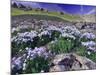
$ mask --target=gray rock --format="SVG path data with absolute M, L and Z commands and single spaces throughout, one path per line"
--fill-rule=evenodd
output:
M 68 53 L 70 54 L 60 54 L 55 56 L 51 63 L 53 63 L 53 65 L 54 66 L 50 67 L 50 72 L 55 72 L 60 71 L 58 72 L 63 71 L 69 71 L 78 70 L 82 70 L 95 69 L 96 68 L 96 64 L 92 61 L 89 59 L 85 57 L 83 57 L 73 53 Z
M 50 72 L 57 72 L 66 71 L 65 67 L 63 66 L 65 65 L 56 65 L 50 68 Z

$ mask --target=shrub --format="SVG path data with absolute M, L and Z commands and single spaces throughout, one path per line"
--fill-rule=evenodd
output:
M 49 35 L 42 35 L 37 42 L 37 46 L 39 46 L 37 47 L 45 45 L 51 41 L 51 37 L 50 39 Z
M 60 15 L 64 15 L 64 12 L 60 12 Z
M 19 44 L 16 42 L 12 42 L 11 45 L 12 45 L 11 48 L 12 52 L 11 53 L 12 57 L 17 54 L 18 54 L 19 50 L 24 50 L 27 46 L 27 44 L 23 43 L 19 43 Z
M 59 37 L 61 33 L 58 31 L 54 30 L 50 31 L 52 32 L 51 36 L 54 41 L 55 38 L 59 38 Z
M 89 40 L 85 38 L 81 38 L 82 43 L 83 42 L 85 42 L 89 41 Z
M 40 8 L 40 11 L 44 11 L 45 9 L 44 8 Z
M 85 42 L 89 41 L 93 41 L 96 42 L 96 39 L 93 39 L 81 38 L 80 41 Z

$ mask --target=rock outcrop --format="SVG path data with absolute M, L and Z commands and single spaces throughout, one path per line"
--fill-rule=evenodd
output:
M 50 72 L 54 72 L 67 71 L 81 70 L 95 69 L 96 68 L 96 64 L 89 59 L 88 58 L 77 55 L 77 54 L 70 53 L 68 54 L 60 54 L 55 56 L 51 63 L 52 64 L 50 70 Z

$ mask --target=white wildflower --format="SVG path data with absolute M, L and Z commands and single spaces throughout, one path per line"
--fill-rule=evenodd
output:
M 16 31 L 16 28 L 12 28 L 11 31 L 11 33 L 15 33 L 13 32 Z
M 51 34 L 47 31 L 43 31 L 37 36 L 41 37 L 39 36 L 45 35 L 49 35 Z
M 67 37 L 71 38 L 75 40 L 76 38 L 74 36 L 67 33 L 64 33 L 60 36 L 64 37 L 68 38 Z
M 26 70 L 26 63 L 23 63 L 23 70 Z
M 88 51 L 87 54 L 90 55 L 91 53 L 92 52 Z
M 43 71 L 45 70 L 41 70 L 41 73 L 45 72 Z
M 15 66 L 13 63 L 11 66 L 12 70 Z

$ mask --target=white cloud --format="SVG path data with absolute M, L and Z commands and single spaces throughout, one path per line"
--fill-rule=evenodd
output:
M 88 15 L 96 12 L 96 9 L 93 9 L 91 10 L 87 13 L 86 14 Z

